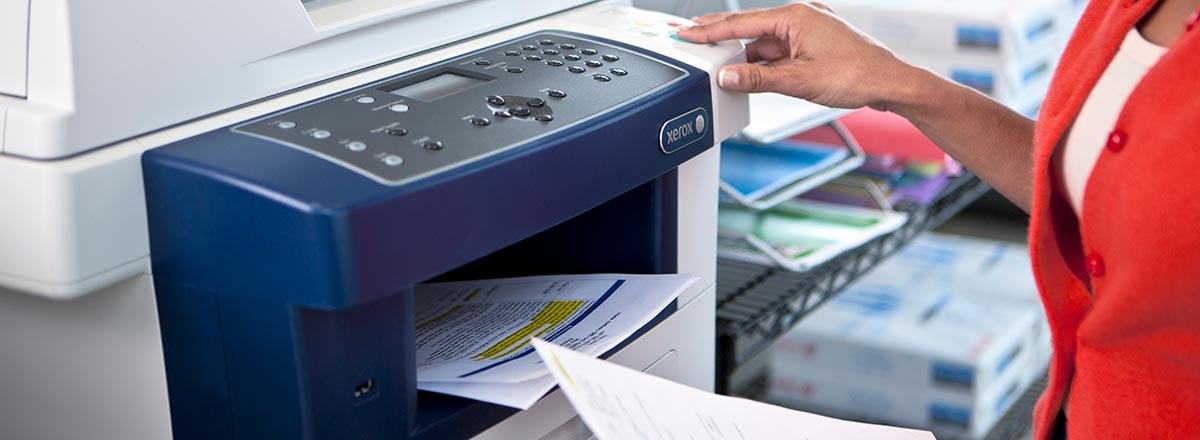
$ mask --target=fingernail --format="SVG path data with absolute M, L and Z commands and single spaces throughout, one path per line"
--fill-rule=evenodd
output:
M 737 72 L 731 69 L 726 68 L 720 70 L 718 74 L 718 83 L 720 87 L 726 89 L 738 87 L 739 77 Z
M 696 27 L 697 26 L 691 25 L 687 25 L 685 26 L 681 26 L 677 28 L 676 29 L 677 32 L 683 32 L 687 31 Z

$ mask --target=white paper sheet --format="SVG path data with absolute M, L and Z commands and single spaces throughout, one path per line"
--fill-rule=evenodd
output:
M 681 292 L 699 279 L 689 275 L 645 275 L 594 274 L 588 275 L 550 276 L 428 284 L 416 287 L 416 350 L 418 389 L 449 394 L 526 409 L 555 385 L 529 343 L 531 337 L 540 337 L 593 356 L 609 351 L 631 336 L 675 300 Z
M 712 439 L 717 440 L 770 439 L 843 440 L 903 440 L 934 439 L 933 434 L 928 432 L 845 421 L 787 409 L 763 403 L 705 392 L 585 355 L 544 341 L 534 340 L 533 344 L 577 412 L 598 440 L 659 439 Z

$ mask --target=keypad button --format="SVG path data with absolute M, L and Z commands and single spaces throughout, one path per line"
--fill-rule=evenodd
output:
M 592 78 L 597 81 L 603 82 L 607 82 L 611 81 L 611 77 L 601 74 L 596 74 L 598 75 L 593 75 Z
M 562 60 L 553 59 L 545 61 L 547 65 L 556 67 L 561 66 L 565 64 Z
M 610 62 L 614 62 L 619 60 L 620 58 L 616 55 L 610 54 L 606 54 L 601 57 L 604 61 Z
M 367 145 L 365 143 L 358 141 L 352 141 L 346 144 L 346 148 L 351 151 L 358 152 L 364 151 L 367 149 Z
M 475 63 L 473 64 L 480 66 L 488 66 L 492 64 L 489 60 L 477 60 L 473 62 Z
M 368 96 L 362 96 L 355 99 L 355 102 L 362 104 L 370 104 L 375 102 L 376 101 L 374 97 Z
M 444 146 L 443 142 L 430 140 L 431 141 L 426 141 L 422 143 L 422 147 L 428 150 L 443 150 Z
M 530 98 L 527 102 L 527 106 L 534 108 L 539 108 L 544 106 L 546 102 L 540 98 Z
M 390 111 L 401 113 L 410 111 L 410 108 L 407 104 L 395 104 L 388 107 Z
M 496 117 L 501 118 L 511 118 L 512 116 L 509 112 L 505 111 L 497 111 L 493 113 Z
M 539 44 L 547 46 L 552 46 L 556 43 L 555 42 L 554 40 L 547 39 L 543 39 L 539 41 Z
M 547 93 L 549 97 L 556 98 L 563 98 L 567 97 L 567 93 L 563 91 L 559 90 L 549 90 Z
M 277 127 L 285 130 L 294 128 L 298 125 L 296 123 L 289 121 L 282 121 L 277 124 Z
M 530 108 L 521 106 L 517 106 L 510 109 L 509 111 L 512 115 L 520 117 L 529 116 L 532 112 Z
M 526 45 L 522 46 L 522 48 L 523 50 L 530 51 L 538 50 L 538 47 L 533 45 Z
M 524 57 L 526 58 L 524 59 L 531 61 L 541 61 L 543 58 L 539 55 L 528 55 Z
M 393 136 L 404 136 L 408 134 L 408 132 L 405 128 L 394 127 L 386 130 L 386 134 Z
M 520 67 L 510 66 L 505 69 L 507 72 L 512 73 L 520 73 L 524 72 L 524 69 Z
M 585 68 L 581 66 L 570 66 L 567 70 L 573 73 L 582 73 L 587 72 Z
M 595 55 L 599 52 L 595 49 L 589 48 L 585 48 L 580 50 L 580 52 L 584 55 Z
M 559 51 L 555 49 L 548 49 L 543 51 L 544 56 L 545 55 L 551 55 L 551 56 L 560 54 L 560 51 Z
M 543 122 L 548 122 L 553 121 L 554 117 L 550 114 L 541 114 L 534 117 L 535 120 Z
M 581 55 L 575 54 L 566 54 L 563 58 L 569 61 L 578 61 L 582 59 Z
M 565 43 L 560 45 L 560 49 L 569 50 L 573 50 L 577 48 L 578 47 L 574 44 L 569 43 Z
M 468 121 L 473 125 L 478 126 L 487 126 L 491 124 L 491 122 L 489 119 L 476 117 L 477 118 L 472 118 Z
M 492 105 L 496 106 L 500 106 L 504 105 L 507 101 L 502 97 L 497 95 L 487 96 L 487 102 Z
M 616 76 L 624 76 L 628 74 L 629 73 L 625 70 L 620 68 L 614 68 L 609 70 L 611 74 L 615 75 Z
M 589 60 L 584 63 L 589 67 L 597 68 L 603 66 L 603 63 L 599 61 L 595 60 Z
M 520 54 L 520 52 L 513 50 L 509 50 L 504 52 L 504 55 L 509 56 L 519 56 Z
M 384 164 L 390 166 L 397 166 L 401 165 L 405 162 L 402 157 L 395 155 L 387 155 L 383 159 Z
M 311 133 L 311 136 L 317 139 L 326 139 L 332 136 L 331 132 L 327 130 L 316 130 Z

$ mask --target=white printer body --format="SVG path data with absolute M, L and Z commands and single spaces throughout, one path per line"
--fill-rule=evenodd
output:
M 516 5 L 502 0 L 285 0 L 185 2 L 57 0 L 9 0 L 0 5 L 0 267 L 0 390 L 0 437 L 22 439 L 130 439 L 171 437 L 160 333 L 152 281 L 140 157 L 146 150 L 270 113 L 539 30 L 565 29 L 649 49 L 708 72 L 713 79 L 719 65 L 744 60 L 741 44 L 691 45 L 669 37 L 670 16 L 630 8 L 621 1 L 528 0 Z M 611 358 L 701 388 L 712 388 L 716 209 L 719 152 L 714 148 L 678 167 L 678 270 L 703 277 L 680 298 L 677 312 Z M 535 438 L 570 434 L 580 422 L 558 392 L 481 434 L 482 438 Z M 718 142 L 736 133 L 749 120 L 746 99 L 720 91 L 713 82 L 713 131 Z

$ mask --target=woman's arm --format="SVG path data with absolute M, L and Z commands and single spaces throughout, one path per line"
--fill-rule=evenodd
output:
M 866 106 L 896 113 L 908 119 L 941 148 L 1006 197 L 1028 212 L 1031 203 L 1033 121 L 975 91 L 903 62 L 875 40 L 861 33 L 819 4 L 795 4 L 773 9 L 699 17 L 697 26 L 680 30 L 680 37 L 697 42 L 755 38 L 747 47 L 748 64 L 725 66 L 717 76 L 722 89 L 745 92 L 777 92 L 833 107 L 854 108 Z

